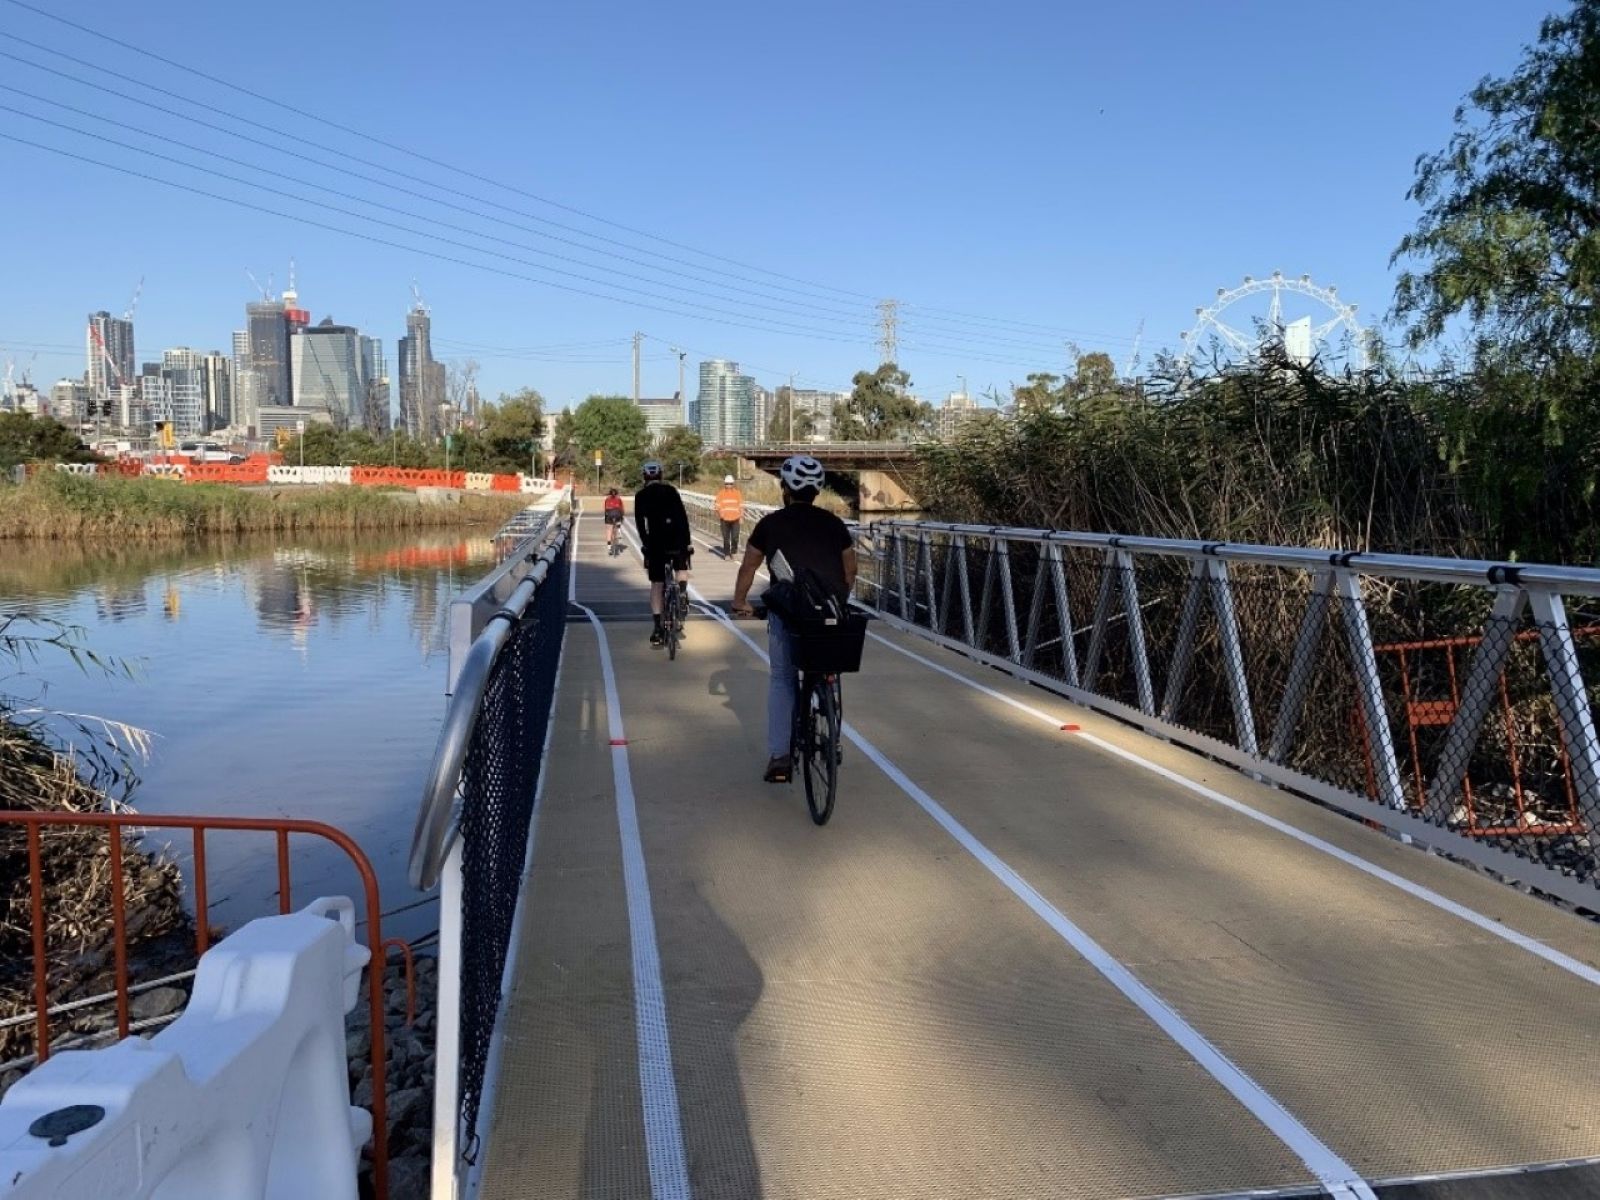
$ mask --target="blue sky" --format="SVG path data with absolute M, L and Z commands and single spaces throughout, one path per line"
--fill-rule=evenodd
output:
M 479 360 L 485 393 L 536 386 L 555 408 L 593 392 L 630 391 L 629 336 L 645 332 L 644 392 L 663 396 L 676 388 L 675 344 L 689 351 L 690 393 L 700 357 L 733 357 L 769 386 L 793 371 L 813 386 L 836 386 L 875 361 L 875 298 L 902 300 L 902 358 L 920 395 L 939 397 L 964 377 L 975 393 L 1063 364 L 1067 339 L 1126 361 L 1142 320 L 1144 356 L 1173 345 L 1218 287 L 1279 269 L 1333 284 L 1370 319 L 1388 310 L 1394 281 L 1387 257 L 1417 213 L 1404 198 L 1416 154 L 1444 145 L 1455 104 L 1482 74 L 1510 69 L 1553 0 L 1354 0 L 1319 6 L 1248 0 L 1083 4 L 1014 0 L 951 6 L 890 3 L 468 4 L 351 2 L 308 7 L 155 0 L 134 6 L 91 0 L 61 11 L 97 31 L 447 165 L 427 163 L 0 1 L 1 146 L 7 185 L 0 212 L 0 351 L 42 384 L 82 370 L 83 317 L 94 308 L 121 312 L 144 277 L 135 330 L 141 360 L 177 344 L 225 351 L 253 290 L 244 269 L 282 285 L 293 257 L 303 306 L 383 338 L 391 366 L 415 278 L 432 310 L 439 357 Z M 257 212 L 6 140 L 20 138 L 287 214 Z M 212 123 L 213 130 L 90 87 L 90 82 Z M 154 152 L 237 177 L 235 183 L 150 157 Z M 95 132 L 121 147 L 31 119 L 11 109 Z M 386 246 L 310 224 L 363 232 Z

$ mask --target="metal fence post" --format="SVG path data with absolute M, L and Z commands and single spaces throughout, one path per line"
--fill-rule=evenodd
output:
M 1182 691 L 1186 683 L 1193 656 L 1202 599 L 1202 591 L 1208 573 L 1209 563 L 1201 559 L 1189 559 L 1189 578 L 1180 614 L 1180 619 L 1171 657 L 1160 716 L 1162 720 L 1175 721 Z
M 924 530 L 919 537 L 919 563 L 918 574 L 925 581 L 928 613 L 928 628 L 936 632 L 940 630 L 939 613 L 932 560 L 931 536 Z
M 1100 582 L 1083 671 L 1084 685 L 1091 691 L 1098 691 L 1097 681 L 1107 628 L 1116 587 L 1117 553 L 1112 549 L 1107 549 L 1103 556 Z
M 999 540 L 998 545 L 998 571 L 1000 579 L 1001 600 L 1004 606 L 1005 629 L 1007 638 L 1008 658 L 1013 662 L 1018 662 L 1021 656 L 1018 633 L 1008 540 Z
M 1279 706 L 1267 755 L 1268 760 L 1279 764 L 1286 762 L 1310 684 L 1314 655 L 1321 640 L 1334 583 L 1334 572 L 1330 569 L 1322 569 L 1316 574 L 1291 659 L 1285 691 Z
M 1427 792 L 1427 810 L 1430 815 L 1449 814 L 1453 805 L 1452 796 L 1460 790 L 1467 773 L 1471 755 L 1480 735 L 1482 725 L 1498 695 L 1496 684 L 1501 676 L 1514 641 L 1514 629 L 1529 598 L 1521 587 L 1505 586 L 1500 589 L 1485 627 L 1484 636 L 1475 650 L 1440 752 L 1438 768 Z M 1504 630 L 1504 636 L 1497 635 L 1496 630 Z
M 1360 702 L 1367 726 L 1378 800 L 1388 807 L 1403 811 L 1405 804 L 1392 733 L 1383 696 L 1359 577 L 1349 568 L 1336 568 L 1335 585 L 1342 604 L 1344 625 Z
M 457 1200 L 459 1178 L 459 1062 L 461 1015 L 462 895 L 461 842 L 458 837 L 447 856 L 440 878 L 440 920 L 437 982 L 432 1154 L 430 1200 Z
M 964 639 L 968 645 L 975 645 L 975 636 L 965 537 L 958 535 L 954 541 L 954 566 L 958 576 L 959 597 L 961 605 Z
M 1586 821 L 1593 822 L 1600 804 L 1600 747 L 1597 743 L 1594 720 L 1563 603 L 1558 593 L 1544 589 L 1534 589 L 1529 594 L 1538 629 L 1541 646 L 1551 678 L 1551 685 L 1564 746 L 1571 764 L 1574 786 Z
M 1043 548 L 1035 573 L 1027 627 L 1025 635 L 1021 659 L 1021 665 L 1030 669 L 1034 666 L 1042 621 L 1044 601 L 1048 584 L 1047 573 L 1051 552 L 1055 547 L 1047 542 Z
M 897 593 L 899 600 L 899 614 L 901 618 L 910 622 L 915 623 L 915 612 L 910 610 L 909 605 L 904 546 L 904 538 L 897 527 L 890 532 L 893 543 Z
M 972 643 L 976 648 L 983 649 L 987 642 L 998 558 L 997 551 L 998 539 L 991 535 L 986 555 L 985 569 L 977 625 L 977 634 Z
M 1132 653 L 1139 707 L 1146 715 L 1154 715 L 1155 710 L 1152 681 L 1147 651 L 1144 626 L 1133 557 L 1126 550 L 1117 550 L 1117 560 L 1123 572 L 1122 583 L 1125 616 L 1127 621 L 1129 642 Z
M 1258 755 L 1259 749 L 1242 641 L 1238 625 L 1227 564 L 1221 561 L 1208 561 L 1210 586 L 1212 590 L 1213 608 L 1218 620 L 1225 667 L 1235 716 L 1238 747 L 1253 756 Z

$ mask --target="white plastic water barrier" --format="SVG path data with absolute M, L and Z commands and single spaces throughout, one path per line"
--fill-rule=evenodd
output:
M 493 489 L 495 475 L 491 473 L 479 472 L 466 472 L 465 477 L 465 489 L 469 491 L 489 491 Z
M 350 466 L 303 466 L 275 465 L 268 468 L 268 479 L 269 483 L 294 484 L 337 484 L 350 485 L 353 479 Z
M 559 490 L 564 486 L 556 480 L 524 475 L 519 475 L 520 489 L 523 494 L 541 494 Z
M 11 1088 L 0 1103 L 0 1197 L 17 1200 L 356 1200 L 358 1151 L 371 1135 L 371 1115 L 350 1105 L 343 1016 L 354 1007 L 368 950 L 355 942 L 352 901 L 342 897 L 320 899 L 298 913 L 255 920 L 215 946 L 201 959 L 189 1005 L 178 1019 L 148 1041 L 133 1037 L 102 1050 L 60 1052 Z

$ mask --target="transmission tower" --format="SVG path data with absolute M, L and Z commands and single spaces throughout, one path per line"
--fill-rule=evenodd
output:
M 878 343 L 881 354 L 881 362 L 898 364 L 897 331 L 899 302 L 892 298 L 881 301 L 878 306 L 880 331 Z

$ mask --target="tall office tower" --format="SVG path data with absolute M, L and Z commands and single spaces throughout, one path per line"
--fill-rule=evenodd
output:
M 740 373 L 737 363 L 726 360 L 711 360 L 700 363 L 697 409 L 698 431 L 706 447 L 744 446 L 752 443 L 754 431 L 754 379 Z
M 133 323 L 129 320 L 113 317 L 104 310 L 89 314 L 86 337 L 87 379 L 95 417 L 120 423 L 121 415 L 130 414 L 135 405 L 137 381 Z
M 344 429 L 363 425 L 365 411 L 365 391 L 362 381 L 362 361 L 359 332 L 354 327 L 335 325 L 330 318 L 317 325 L 297 329 L 290 338 L 291 384 L 296 406 L 326 409 L 336 426 Z
M 244 370 L 251 379 L 251 405 L 257 414 L 262 407 L 287 406 L 293 403 L 289 356 L 289 326 L 284 305 L 279 301 L 263 300 L 246 304 L 247 323 L 246 362 Z
M 207 432 L 227 427 L 233 423 L 232 376 L 229 358 L 217 350 L 203 356 L 200 362 L 203 384 L 204 425 Z
M 440 408 L 445 396 L 443 365 L 434 361 L 431 351 L 431 315 L 420 303 L 406 316 L 407 336 L 400 340 L 398 360 L 401 419 L 408 434 L 431 441 L 442 431 Z
M 383 356 L 382 339 L 362 336 L 360 340 L 362 385 L 364 402 L 362 425 L 370 432 L 376 434 L 389 433 L 391 426 L 390 397 L 390 382 L 386 363 Z

